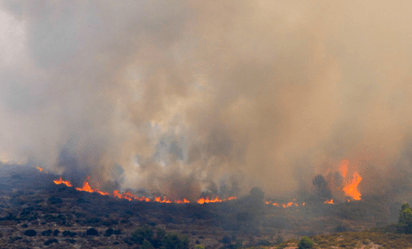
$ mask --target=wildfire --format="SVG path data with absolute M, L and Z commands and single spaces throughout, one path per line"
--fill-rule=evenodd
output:
M 291 202 L 284 203 L 280 204 L 275 202 L 272 203 L 271 201 L 265 201 L 265 204 L 272 205 L 277 207 L 281 207 L 286 208 L 293 206 L 299 207 L 300 206 L 304 206 L 307 204 L 304 202 L 301 204 L 297 203 L 295 199 Z
M 48 171 L 47 171 L 42 168 L 38 166 L 36 166 L 36 169 L 40 171 L 41 172 L 48 173 Z
M 350 197 L 355 200 L 361 200 L 361 194 L 358 190 L 357 187 L 361 181 L 362 179 L 358 172 L 354 172 L 353 175 L 352 179 L 348 184 L 344 186 L 342 190 L 344 191 L 345 195 Z
M 53 181 L 54 183 L 58 185 L 63 184 L 67 186 L 68 187 L 72 187 L 72 183 L 71 185 L 70 181 L 64 181 L 60 175 L 60 178 L 56 180 Z
M 341 161 L 339 168 L 339 172 L 344 179 L 342 190 L 345 194 L 346 196 L 351 198 L 354 200 L 361 200 L 361 194 L 357 188 L 362 179 L 358 172 L 356 171 L 352 174 L 352 179 L 348 179 L 347 175 L 348 171 L 349 160 L 345 159 Z
M 333 199 L 329 199 L 331 200 L 327 200 L 323 203 L 328 204 L 335 204 Z
M 230 200 L 233 200 L 237 198 L 235 197 L 230 197 L 226 199 L 219 199 L 218 195 L 215 199 L 209 199 L 209 197 L 203 198 L 203 197 L 198 200 L 197 201 L 198 204 L 211 203 L 222 202 Z
M 165 196 L 161 197 L 155 197 L 152 199 L 144 196 L 140 197 L 136 196 L 129 192 L 122 193 L 118 190 L 114 190 L 112 194 L 115 198 L 121 199 L 125 199 L 130 201 L 134 200 L 148 202 L 169 203 L 182 204 L 186 204 L 191 202 L 185 198 L 182 200 L 177 199 L 172 201 L 166 198 Z M 87 180 L 83 181 L 83 185 L 80 189 L 79 187 L 74 188 L 78 191 L 82 191 L 92 193 L 97 193 L 103 195 L 110 195 L 110 193 L 101 191 L 99 189 L 95 189 L 90 186 L 89 181 L 90 177 L 88 175 Z M 208 197 L 200 199 L 196 202 L 200 204 L 209 203 L 222 202 L 236 199 L 236 197 L 230 197 L 225 199 L 221 199 L 220 200 L 218 196 L 212 200 Z M 64 184 L 69 187 L 72 187 L 72 184 L 68 181 L 63 180 L 61 175 L 59 179 L 52 181 L 56 184 Z
M 78 187 L 74 188 L 79 191 L 83 191 L 91 193 L 95 192 L 100 194 L 103 195 L 109 195 L 109 193 L 107 192 L 103 192 L 97 189 L 92 189 L 89 184 L 88 182 L 89 178 L 90 177 L 87 177 L 87 181 L 84 181 L 83 183 L 83 187 L 81 188 L 76 188 Z

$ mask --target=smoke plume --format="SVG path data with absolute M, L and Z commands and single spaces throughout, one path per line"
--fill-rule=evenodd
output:
M 247 190 L 257 185 L 269 195 L 287 194 L 299 189 L 302 182 L 309 183 L 316 174 L 337 168 L 341 160 L 346 159 L 362 171 L 360 158 L 374 158 L 373 165 L 382 171 L 393 165 L 409 165 L 403 158 L 405 144 L 409 144 L 412 121 L 412 60 L 411 3 L 403 1 L 216 1 L 212 0 L 202 1 L 73 1 L 59 2 L 46 0 L 40 2 L 4 1 L 0 8 L 2 21 L 0 45 L 0 149 L 3 159 L 39 164 L 54 172 L 82 180 L 90 174 L 92 183 L 101 187 L 118 184 L 123 188 L 155 190 L 176 197 L 196 197 L 210 186 Z

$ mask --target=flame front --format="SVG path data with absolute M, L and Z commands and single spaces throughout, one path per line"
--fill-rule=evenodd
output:
M 219 198 L 217 195 L 216 198 L 212 199 L 209 199 L 209 197 L 203 198 L 203 197 L 198 200 L 197 201 L 198 204 L 211 203 L 222 202 L 230 200 L 233 200 L 237 198 L 235 197 L 230 197 L 226 199 L 219 199 Z
M 191 202 L 185 198 L 182 200 L 177 199 L 172 201 L 166 198 L 165 196 L 161 197 L 155 197 L 151 199 L 144 196 L 140 197 L 136 196 L 129 192 L 122 193 L 118 190 L 114 190 L 112 194 L 115 198 L 121 199 L 125 199 L 130 201 L 134 200 L 148 202 L 169 203 L 182 204 L 186 204 Z M 74 188 L 78 191 L 82 191 L 92 193 L 97 193 L 101 195 L 110 195 L 110 193 L 101 191 L 102 190 L 96 189 L 91 187 L 88 181 L 89 181 L 90 177 L 88 175 L 87 180 L 83 181 L 83 185 L 80 189 L 79 187 Z M 220 200 L 218 196 L 212 200 L 208 197 L 199 199 L 196 203 L 202 204 L 207 203 L 211 203 L 228 201 L 236 199 L 238 197 L 230 197 L 225 199 L 221 199 Z M 52 181 L 56 184 L 64 184 L 69 187 L 73 187 L 70 181 L 64 181 L 60 175 L 59 179 Z
M 92 189 L 89 184 L 88 181 L 84 181 L 83 183 L 83 187 L 81 188 L 76 188 L 78 187 L 74 188 L 79 191 L 83 191 L 91 193 L 95 192 L 100 194 L 103 195 L 109 195 L 109 193 L 100 191 L 101 190 L 96 189 Z M 87 180 L 89 180 L 89 177 L 87 177 Z
M 58 185 L 63 184 L 67 186 L 68 187 L 72 187 L 72 183 L 71 185 L 70 181 L 64 181 L 60 175 L 60 178 L 56 180 L 53 181 L 54 183 Z

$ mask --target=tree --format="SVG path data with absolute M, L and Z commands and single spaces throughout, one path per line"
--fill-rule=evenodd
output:
M 325 199 L 331 199 L 331 192 L 329 188 L 328 184 L 324 177 L 322 175 L 318 175 L 313 178 L 312 182 L 315 188 L 315 194 L 318 198 Z
M 398 226 L 401 231 L 407 234 L 411 234 L 412 232 L 412 211 L 408 203 L 404 203 L 402 206 L 400 211 L 399 212 L 399 217 Z
M 313 248 L 314 242 L 309 238 L 305 236 L 303 237 L 302 237 L 298 244 L 298 249 L 308 249 Z
M 250 195 L 253 200 L 256 201 L 262 202 L 264 198 L 264 193 L 260 188 L 256 187 L 255 187 L 250 190 Z

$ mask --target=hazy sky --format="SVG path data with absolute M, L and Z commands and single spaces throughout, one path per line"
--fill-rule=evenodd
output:
M 176 197 L 195 196 L 213 183 L 220 185 L 237 181 L 245 192 L 254 186 L 262 187 L 269 196 L 296 191 L 316 174 L 337 170 L 340 160 L 348 159 L 353 170 L 363 170 L 359 160 L 369 158 L 376 168 L 384 169 L 398 162 L 409 141 L 412 118 L 412 89 L 411 78 L 412 54 L 411 3 L 407 1 L 202 1 L 182 0 L 178 1 L 66 1 L 3 1 L 0 14 L 0 143 L 1 159 L 37 163 L 55 172 L 81 178 L 90 173 L 93 184 L 103 187 L 116 182 L 124 188 L 146 187 Z

